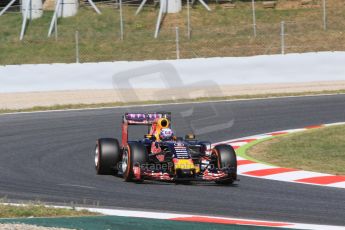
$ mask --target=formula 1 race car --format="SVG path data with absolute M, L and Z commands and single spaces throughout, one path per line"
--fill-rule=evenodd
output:
M 221 144 L 211 147 L 211 143 L 207 141 L 198 141 L 193 134 L 186 135 L 185 138 L 180 137 L 176 137 L 171 129 L 171 113 L 165 112 L 160 113 L 127 113 L 123 116 L 122 125 L 122 141 L 120 146 L 118 140 L 111 138 L 102 138 L 97 140 L 95 151 L 95 166 L 97 174 L 106 175 L 119 175 L 123 177 L 125 181 L 137 181 L 150 180 L 171 181 L 175 182 L 184 181 L 213 181 L 220 184 L 232 184 L 237 178 L 237 161 L 234 149 L 229 145 L 225 144 Z M 148 126 L 148 131 L 141 140 L 133 141 L 128 141 L 128 128 L 133 125 L 143 125 Z

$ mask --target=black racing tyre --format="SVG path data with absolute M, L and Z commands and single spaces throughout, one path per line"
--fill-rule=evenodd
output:
M 104 175 L 112 175 L 116 173 L 117 173 L 118 165 L 121 159 L 121 151 L 118 140 L 117 139 L 107 138 L 101 138 L 103 139 L 98 139 L 96 144 L 95 151 L 95 166 L 97 174 Z
M 138 165 L 140 167 L 148 162 L 148 155 L 146 147 L 142 144 L 138 142 L 130 142 L 132 143 L 128 143 L 127 147 L 124 149 L 122 157 L 122 162 L 121 164 L 124 180 L 128 182 L 134 180 L 134 176 L 133 167 Z
M 237 159 L 236 154 L 232 146 L 225 144 L 221 144 L 214 147 L 214 152 L 216 153 L 218 160 L 218 167 L 221 168 L 229 168 L 231 172 L 228 179 L 224 179 L 219 181 L 216 181 L 216 183 L 221 184 L 232 184 L 237 178 Z

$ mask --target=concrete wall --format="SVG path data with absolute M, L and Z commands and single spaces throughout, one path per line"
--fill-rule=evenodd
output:
M 345 52 L 323 52 L 314 53 L 279 55 L 227 58 L 217 58 L 157 61 L 125 62 L 89 63 L 81 64 L 50 64 L 32 65 L 0 66 L 0 93 L 17 92 L 72 90 L 101 89 L 124 88 L 154 88 L 158 89 L 183 87 L 187 85 L 200 87 L 212 85 L 222 85 L 269 84 L 338 81 L 345 80 L 345 69 L 344 64 Z

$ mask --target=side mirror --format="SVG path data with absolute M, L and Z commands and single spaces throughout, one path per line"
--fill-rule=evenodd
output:
M 182 141 L 183 141 L 183 138 L 181 137 L 177 137 L 175 138 L 177 142 Z
M 154 141 L 156 140 L 155 136 L 153 135 L 147 134 L 143 136 L 145 137 L 144 138 Z
M 195 140 L 196 138 L 194 134 L 187 134 L 186 136 L 185 134 L 185 139 L 188 140 Z

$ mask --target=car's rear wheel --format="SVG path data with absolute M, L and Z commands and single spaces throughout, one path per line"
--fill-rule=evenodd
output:
M 128 143 L 127 147 L 124 149 L 122 157 L 122 164 L 121 164 L 123 175 L 125 181 L 141 180 L 141 178 L 137 178 L 134 172 L 134 167 L 139 167 L 139 169 L 141 169 L 143 165 L 147 163 L 148 161 L 148 156 L 146 147 L 142 144 L 137 142 L 131 142 L 133 143 Z
M 120 149 L 118 140 L 110 138 L 101 138 L 103 139 L 98 139 L 96 145 L 94 155 L 95 167 L 97 174 L 104 175 L 112 175 L 118 172 L 118 165 L 121 159 L 121 149 Z
M 222 144 L 214 147 L 214 152 L 216 153 L 218 160 L 218 167 L 222 169 L 227 169 L 229 173 L 229 177 L 218 181 L 216 181 L 216 183 L 221 184 L 232 184 L 237 178 L 237 159 L 236 154 L 232 146 L 224 144 Z

